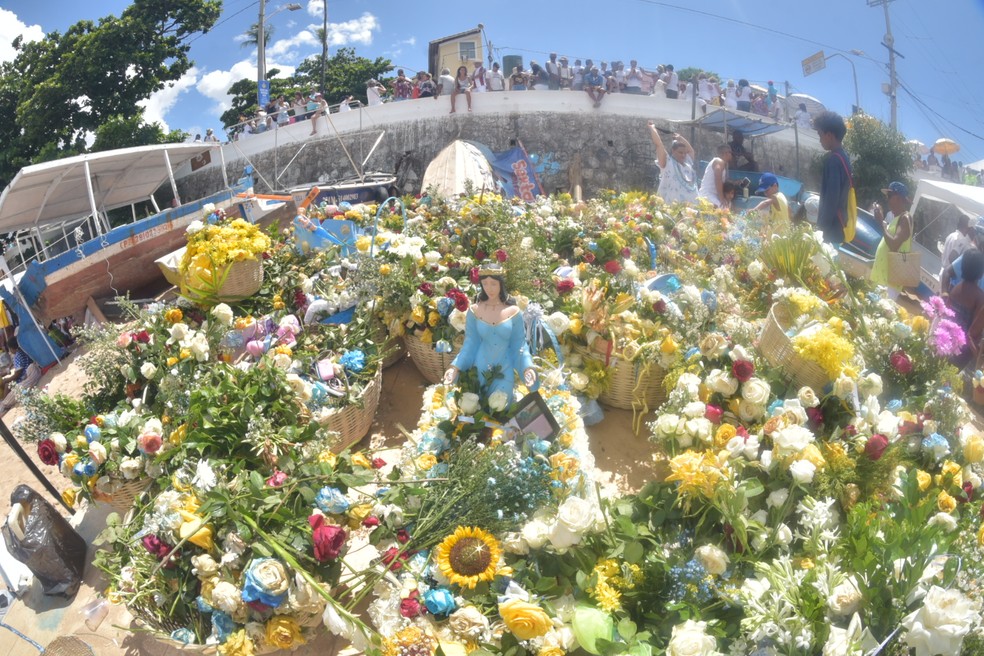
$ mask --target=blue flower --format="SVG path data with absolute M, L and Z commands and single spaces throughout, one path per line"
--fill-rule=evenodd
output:
M 279 566 L 285 577 L 287 573 L 279 562 L 271 558 L 261 558 L 252 560 L 245 574 L 241 597 L 247 603 L 257 601 L 272 608 L 280 606 L 287 597 L 286 590 L 279 594 L 274 594 L 258 575 L 257 571 L 264 563 L 271 561 Z M 215 622 L 215 615 L 225 615 L 220 612 L 213 612 L 213 626 Z M 231 618 L 226 616 L 231 623 Z
M 550 448 L 550 444 L 548 441 L 540 439 L 533 439 L 527 441 L 532 451 L 538 454 L 543 455 L 547 454 Z
M 110 428 L 114 428 L 118 426 L 118 416 L 115 414 L 108 414 L 103 417 L 103 426 Z
M 903 407 L 902 401 L 898 399 L 890 400 L 886 406 L 886 409 L 892 412 L 896 412 Z
M 357 373 L 362 371 L 365 366 L 365 355 L 363 351 L 359 350 L 351 350 L 344 354 L 339 361 L 346 369 Z
M 84 433 L 86 437 L 88 442 L 99 441 L 101 438 L 101 430 L 96 424 L 90 424 L 86 426 Z
M 451 311 L 455 308 L 455 304 L 454 300 L 446 296 L 440 298 L 437 302 L 437 310 L 441 317 L 446 318 L 450 315 Z
M 424 603 L 430 613 L 439 617 L 446 617 L 452 613 L 457 607 L 453 595 L 445 588 L 435 588 L 427 591 L 424 595 Z
M 235 622 L 227 613 L 217 611 L 212 614 L 212 634 L 217 638 L 219 643 L 225 642 L 229 635 L 236 630 L 237 627 Z
M 924 451 L 929 453 L 937 462 L 950 453 L 950 445 L 946 438 L 938 433 L 933 433 L 922 440 L 922 447 Z
M 194 644 L 196 641 L 196 637 L 193 631 L 188 628 L 182 627 L 173 631 L 170 635 L 171 640 L 185 644 Z
M 781 414 L 784 407 L 784 400 L 780 399 L 775 399 L 768 407 L 768 415 L 772 416 L 776 415 Z
M 692 347 L 686 351 L 684 358 L 685 361 L 689 361 L 690 359 L 700 355 L 700 350 L 696 347 Z
M 445 436 L 443 432 L 438 429 L 429 429 L 422 437 L 417 448 L 418 453 L 432 453 L 437 455 L 447 450 L 450 446 L 450 442 Z
M 427 478 L 441 478 L 446 476 L 448 472 L 448 464 L 442 462 L 434 465 L 427 473 Z
M 597 250 L 598 246 L 596 242 L 592 241 L 590 242 L 589 242 L 587 246 L 588 250 L 592 251 L 593 252 Z
M 199 612 L 206 614 L 213 612 L 214 608 L 200 595 L 195 599 L 196 606 Z
M 713 291 L 707 290 L 701 291 L 701 297 L 703 304 L 712 312 L 717 312 L 718 302 L 716 296 Z
M 323 512 L 331 514 L 341 514 L 346 512 L 350 508 L 350 503 L 339 489 L 325 486 L 317 494 L 315 501 L 318 508 Z
M 440 353 L 451 353 L 452 349 L 451 344 L 446 340 L 442 339 L 435 343 L 435 352 Z

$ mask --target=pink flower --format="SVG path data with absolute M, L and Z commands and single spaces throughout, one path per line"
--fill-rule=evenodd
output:
M 320 562 L 335 560 L 340 554 L 345 545 L 346 533 L 343 527 L 326 523 L 323 515 L 319 514 L 309 516 L 309 523 L 313 529 L 312 537 L 314 556 Z
M 380 457 L 372 458 L 371 465 L 372 463 L 372 468 L 376 469 L 380 469 L 386 465 L 386 461 Z
M 932 335 L 929 341 L 935 349 L 937 355 L 944 357 L 959 355 L 966 343 L 966 335 L 961 326 L 948 319 L 940 319 L 937 323 Z
M 148 455 L 154 455 L 159 451 L 163 443 L 161 434 L 150 432 L 148 433 L 144 433 L 139 436 L 137 441 L 139 450 Z
M 723 414 L 723 410 L 719 407 L 714 405 L 707 405 L 705 408 L 705 418 L 714 424 L 720 423 Z
M 908 355 L 903 350 L 899 349 L 890 354 L 889 359 L 890 366 L 897 372 L 903 375 L 906 375 L 912 372 L 913 368 L 912 362 Z
M 622 268 L 619 262 L 615 260 L 611 260 L 605 263 L 604 268 L 606 272 L 612 275 L 618 274 L 622 269 Z
M 755 367 L 753 362 L 745 360 L 736 360 L 733 364 L 732 369 L 732 373 L 736 379 L 743 383 L 748 381 L 753 375 L 755 371 Z
M 934 296 L 927 301 L 923 301 L 919 304 L 930 319 L 941 317 L 952 318 L 955 316 L 953 310 L 948 307 L 943 299 L 938 296 Z
M 286 473 L 278 470 L 270 477 L 266 481 L 266 485 L 274 488 L 278 488 L 284 485 L 287 480 L 288 476 Z
M 419 590 L 414 590 L 410 592 L 409 596 L 401 600 L 399 611 L 402 617 L 411 619 L 423 614 L 424 608 L 419 601 Z
M 879 460 L 882 456 L 888 445 L 888 440 L 883 434 L 873 434 L 865 444 L 864 451 L 867 457 L 873 461 Z
M 380 522 L 379 518 L 375 516 L 367 516 L 362 522 L 362 526 L 371 528 L 378 526 Z
M 495 253 L 495 257 L 498 262 L 503 263 L 508 259 L 508 255 L 504 249 L 498 249 Z

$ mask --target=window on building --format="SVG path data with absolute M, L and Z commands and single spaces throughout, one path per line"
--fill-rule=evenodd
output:
M 476 50 L 476 43 L 464 41 L 459 43 L 459 59 L 462 61 L 471 61 L 477 59 Z

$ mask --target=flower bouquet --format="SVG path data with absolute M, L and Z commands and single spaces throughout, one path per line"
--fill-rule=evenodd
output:
M 263 267 L 259 258 L 271 245 L 270 239 L 257 226 L 242 219 L 236 219 L 207 225 L 199 221 L 193 222 L 187 229 L 188 243 L 179 267 L 182 278 L 181 290 L 183 295 L 199 303 L 213 305 L 224 300 L 241 300 L 250 296 L 261 288 L 263 277 Z

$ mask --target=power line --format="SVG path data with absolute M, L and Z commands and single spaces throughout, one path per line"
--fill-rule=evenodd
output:
M 213 25 L 210 31 L 227 22 L 239 14 L 259 4 L 258 0 L 254 0 L 254 1 L 235 12 Z M 186 42 L 187 46 L 206 35 L 206 32 L 202 32 Z

